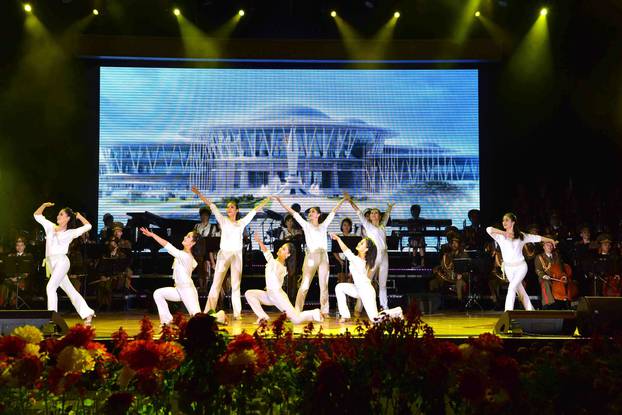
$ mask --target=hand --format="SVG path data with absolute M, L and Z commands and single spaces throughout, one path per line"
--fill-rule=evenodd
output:
M 547 275 L 544 275 L 542 278 L 545 280 L 551 280 L 551 277 Z
M 457 280 L 461 280 L 462 278 L 462 274 L 457 274 Z
M 271 196 L 270 197 L 270 198 L 279 202 L 280 203 L 282 203 L 282 201 L 280 197 L 275 195 Z
M 347 201 L 351 201 L 351 196 L 348 192 L 344 192 L 344 199 Z
M 45 208 L 50 207 L 55 205 L 55 203 L 51 202 L 45 202 L 44 204 L 43 202 L 43 207 Z
M 192 185 L 191 190 L 192 192 L 199 196 L 201 195 L 201 193 L 197 187 L 193 186 Z
M 76 212 L 75 217 L 76 215 L 76 219 L 81 220 L 79 221 L 86 220 L 83 215 L 79 212 Z
M 147 228 L 141 227 L 140 230 L 145 236 L 152 237 L 154 236 L 154 233 L 148 230 Z
M 338 240 L 340 239 L 338 235 L 335 233 L 330 233 L 330 236 L 332 240 Z
M 256 232 L 255 231 L 254 236 L 255 241 L 259 242 L 257 243 L 262 242 L 261 238 L 260 238 L 258 233 Z
M 392 207 L 396 204 L 394 203 L 389 203 L 391 202 L 387 203 L 387 207 L 390 208 L 394 208 Z

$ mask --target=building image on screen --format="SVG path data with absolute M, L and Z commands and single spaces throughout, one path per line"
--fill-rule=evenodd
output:
M 315 205 L 328 212 L 346 190 L 355 198 L 361 208 L 372 207 L 386 208 L 387 202 L 395 202 L 392 218 L 409 218 L 411 204 L 421 204 L 423 217 L 450 219 L 460 228 L 469 209 L 479 208 L 478 70 L 234 69 L 144 68 L 102 67 L 100 75 L 100 140 L 99 213 L 108 212 L 123 220 L 128 212 L 148 211 L 164 217 L 195 219 L 200 204 L 189 189 L 195 185 L 218 204 L 231 197 L 241 198 L 241 210 L 248 209 L 259 199 L 271 194 L 279 194 L 286 204 L 299 203 L 304 209 Z M 339 216 L 353 216 L 351 209 L 344 205 Z

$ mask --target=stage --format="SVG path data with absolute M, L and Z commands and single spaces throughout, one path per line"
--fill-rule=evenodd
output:
M 433 328 L 435 336 L 439 338 L 459 340 L 477 336 L 483 333 L 492 333 L 495 325 L 502 313 L 485 311 L 476 313 L 452 312 L 423 315 L 422 320 Z M 122 326 L 131 337 L 139 332 L 141 318 L 147 315 L 156 328 L 159 324 L 158 316 L 154 314 L 145 314 L 140 312 L 105 312 L 97 315 L 93 322 L 97 339 L 102 340 L 110 339 L 111 334 Z M 341 323 L 334 317 L 329 317 L 324 322 L 315 324 L 315 333 L 321 325 L 321 332 L 325 335 L 337 335 L 349 331 L 355 335 L 357 325 L 356 321 Z M 236 335 L 242 332 L 253 333 L 257 328 L 255 315 L 249 311 L 243 311 L 241 320 L 231 321 L 225 326 L 220 326 L 230 334 Z M 575 336 L 541 336 L 525 335 L 518 337 L 500 335 L 502 338 L 538 340 L 566 340 L 579 338 Z M 82 321 L 74 314 L 62 314 L 70 327 Z M 302 334 L 305 324 L 293 325 L 295 334 Z M 274 311 L 269 313 L 273 321 L 280 315 Z M 228 314 L 230 320 L 232 316 Z

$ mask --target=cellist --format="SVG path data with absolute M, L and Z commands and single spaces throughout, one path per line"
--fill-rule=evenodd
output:
M 563 275 L 563 271 L 566 267 L 554 245 L 549 242 L 543 242 L 543 252 L 537 255 L 534 261 L 535 271 L 538 277 L 541 294 L 542 309 L 553 309 L 557 310 L 570 308 L 570 299 L 567 290 L 567 282 L 570 275 Z M 547 238 L 553 239 L 553 236 L 546 235 Z M 565 281 L 562 281 L 562 276 L 566 276 Z M 553 284 L 559 284 L 556 288 Z

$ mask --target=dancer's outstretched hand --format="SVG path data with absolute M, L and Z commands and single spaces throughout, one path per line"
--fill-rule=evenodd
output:
M 145 227 L 141 227 L 140 230 L 145 236 L 152 237 L 154 236 L 154 233 L 150 231 L 146 228 Z

